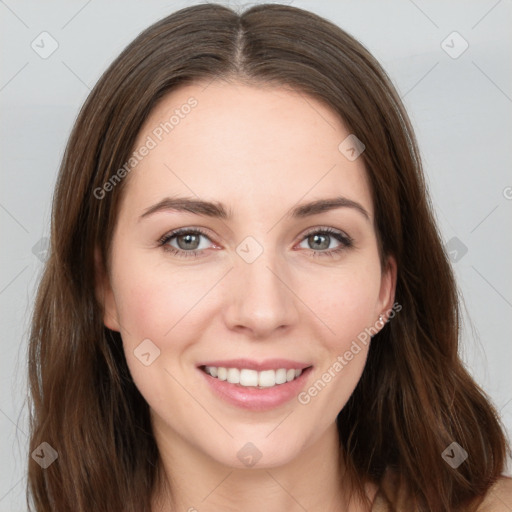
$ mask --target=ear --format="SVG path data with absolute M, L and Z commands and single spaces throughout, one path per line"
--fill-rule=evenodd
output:
M 381 286 L 379 294 L 378 315 L 382 315 L 385 324 L 393 310 L 396 287 L 397 273 L 397 266 L 395 258 L 389 255 L 382 270 L 381 276 Z
M 103 322 L 106 327 L 114 331 L 120 331 L 120 327 L 118 319 L 118 313 L 114 295 L 111 285 L 110 280 L 103 261 L 99 247 L 96 247 L 94 252 L 95 266 L 95 292 L 98 302 L 102 305 L 103 311 Z

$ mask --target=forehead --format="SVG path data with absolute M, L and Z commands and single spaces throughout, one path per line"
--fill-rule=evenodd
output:
M 132 206 L 141 209 L 169 194 L 192 195 L 207 199 L 214 199 L 233 206 L 234 211 L 251 207 L 274 208 L 284 203 L 289 206 L 301 200 L 344 195 L 357 200 L 373 215 L 370 192 L 362 157 L 350 162 L 338 147 L 351 133 L 336 113 L 323 103 L 307 95 L 284 86 L 249 86 L 242 83 L 214 82 L 182 86 L 165 96 L 153 110 L 139 132 L 134 148 L 136 152 L 145 146 L 149 148 L 128 177 L 126 195 Z

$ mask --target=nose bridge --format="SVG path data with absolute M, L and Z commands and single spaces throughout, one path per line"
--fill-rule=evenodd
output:
M 295 297 L 289 288 L 290 274 L 284 260 L 270 243 L 271 236 L 267 236 L 264 241 L 248 235 L 237 247 L 234 268 L 230 279 L 236 280 L 236 284 L 232 287 L 233 293 L 229 300 L 227 320 L 232 327 L 243 326 L 261 334 L 269 334 L 272 330 L 294 323 L 298 317 Z

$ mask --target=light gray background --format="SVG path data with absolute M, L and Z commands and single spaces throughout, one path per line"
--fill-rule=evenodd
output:
M 466 306 L 461 353 L 474 378 L 494 400 L 510 435 L 512 431 L 512 348 L 511 344 L 512 294 L 512 175 L 511 171 L 512 99 L 512 6 L 510 0 L 436 2 L 402 0 L 388 1 L 293 1 L 284 2 L 313 11 L 331 20 L 359 39 L 379 60 L 390 75 L 405 102 L 417 134 L 434 205 L 444 240 L 452 249 L 463 244 L 468 253 L 452 253 L 454 267 Z M 26 511 L 24 494 L 27 441 L 26 404 L 26 350 L 30 313 L 44 254 L 34 254 L 34 246 L 49 233 L 51 199 L 56 175 L 70 129 L 83 101 L 105 68 L 138 33 L 157 20 L 178 9 L 199 2 L 169 1 L 30 1 L 0 0 L 1 66 L 0 70 L 1 150 L 0 224 L 2 245 L 0 271 L 1 350 L 0 365 L 1 392 L 0 399 L 0 512 Z M 30 45 L 45 30 L 58 42 L 58 50 L 43 60 Z M 450 57 L 440 45 L 444 39 L 454 53 L 464 43 L 449 35 L 456 30 L 470 46 L 457 58 Z M 240 2 L 221 2 L 233 6 L 244 5 Z

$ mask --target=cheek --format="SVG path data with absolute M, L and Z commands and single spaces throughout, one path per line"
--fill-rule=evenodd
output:
M 167 337 L 166 334 L 177 324 L 194 302 L 194 298 L 201 289 L 200 283 L 195 283 L 190 275 L 182 275 L 178 272 L 173 272 L 154 264 L 135 259 L 119 262 L 116 293 L 118 309 L 121 325 L 128 334 L 128 338 L 134 342 L 146 338 L 161 340 Z
M 175 374 L 176 355 L 180 354 L 186 349 L 187 339 L 180 330 L 185 320 L 190 301 L 183 295 L 187 294 L 193 296 L 194 286 L 175 276 L 171 278 L 155 266 L 139 265 L 129 261 L 119 265 L 119 278 L 116 293 L 118 297 L 118 309 L 122 332 L 123 345 L 128 367 L 136 386 L 149 404 L 156 409 L 168 403 L 169 398 L 166 394 L 179 393 L 179 389 L 173 387 L 173 379 L 166 371 Z
M 117 261 L 116 298 L 126 360 L 138 388 L 149 402 L 154 401 L 159 395 L 159 389 L 168 388 L 171 377 L 164 370 L 175 373 L 179 367 L 188 365 L 188 350 L 200 336 L 202 324 L 200 320 L 205 302 L 201 300 L 211 285 L 205 282 L 205 274 L 198 272 L 194 273 L 172 270 L 157 262 L 152 262 L 150 258 L 139 257 Z M 156 353 L 158 355 L 147 367 L 137 356 L 148 351 L 151 353 L 150 361 Z M 149 347 L 143 351 L 142 347 Z
M 144 281 L 143 276 L 139 274 L 136 278 L 131 279 L 125 288 L 120 291 L 121 298 L 119 306 L 121 325 L 133 341 L 146 338 L 155 339 L 161 338 L 164 332 L 171 328 L 172 313 L 177 305 L 170 303 L 170 298 L 163 287 L 154 287 L 150 281 Z
M 323 288 L 315 288 L 316 292 L 309 297 L 315 313 L 328 328 L 327 333 L 322 339 L 322 351 L 314 378 L 298 397 L 298 401 L 312 417 L 319 418 L 318 429 L 325 428 L 332 423 L 348 401 L 359 381 L 365 366 L 371 340 L 372 330 L 377 320 L 376 309 L 380 288 L 380 267 L 372 265 L 340 270 L 328 280 L 322 278 Z
M 378 265 L 368 264 L 343 268 L 331 273 L 326 277 L 308 280 L 304 290 L 309 289 L 308 303 L 315 314 L 328 328 L 330 344 L 333 349 L 342 349 L 364 329 L 373 325 L 379 317 L 377 310 L 379 297 L 381 273 Z

